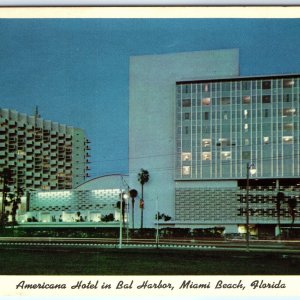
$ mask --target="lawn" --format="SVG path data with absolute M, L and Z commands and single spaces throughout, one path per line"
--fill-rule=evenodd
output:
M 138 249 L 78 249 L 64 248 L 56 249 L 50 248 L 36 249 L 18 249 L 0 249 L 0 274 L 3 275 L 300 275 L 299 264 L 300 258 L 296 256 L 292 257 L 275 254 L 249 254 L 241 252 L 227 252 L 229 251 L 218 252 L 187 250 L 170 250 L 154 249 L 150 250 Z

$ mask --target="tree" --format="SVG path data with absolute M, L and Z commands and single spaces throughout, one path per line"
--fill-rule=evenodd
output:
M 137 190 L 133 189 L 132 188 L 129 192 L 130 196 L 132 200 L 132 227 L 134 230 L 134 208 L 135 198 L 136 198 L 138 194 Z
M 4 227 L 7 220 L 7 214 L 5 211 L 5 203 L 7 203 L 7 202 L 6 198 L 10 190 L 9 186 L 8 186 L 11 182 L 12 184 L 12 173 L 10 169 L 6 168 L 4 168 L 1 173 L 2 181 L 3 181 L 2 194 L 2 199 L 1 218 L 1 223 L 2 227 Z
M 16 221 L 16 213 L 19 207 L 19 204 L 21 204 L 21 198 L 24 194 L 23 189 L 20 188 L 19 187 L 15 193 L 9 193 L 8 196 L 9 200 L 5 200 L 4 205 L 12 208 L 10 213 L 12 217 L 12 223 L 13 227 L 17 222 Z
M 288 200 L 288 209 L 292 219 L 291 227 L 291 231 L 295 220 L 296 213 L 297 199 L 294 197 L 289 197 Z
M 150 178 L 149 172 L 147 170 L 141 169 L 140 173 L 138 173 L 138 181 L 140 182 L 141 186 L 141 197 L 140 201 L 141 215 L 141 230 L 143 227 L 143 219 L 144 201 L 144 184 L 148 182 Z
M 279 236 L 281 236 L 281 230 L 280 217 L 280 213 L 281 205 L 284 201 L 285 196 L 283 192 L 278 192 L 277 194 L 276 205 L 277 217 L 277 221 L 279 232 Z

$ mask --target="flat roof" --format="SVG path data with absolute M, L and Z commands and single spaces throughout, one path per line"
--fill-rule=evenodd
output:
M 178 81 L 177 80 L 176 85 L 187 84 L 196 83 L 215 82 L 221 82 L 238 81 L 255 80 L 268 79 L 272 79 L 291 78 L 300 77 L 300 76 L 299 72 L 295 74 L 287 74 L 267 75 L 263 75 L 243 76 L 236 77 L 216 78 L 207 79 L 193 80 L 188 80 Z

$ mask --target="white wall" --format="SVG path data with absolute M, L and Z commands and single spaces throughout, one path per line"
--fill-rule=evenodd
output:
M 141 56 L 134 56 L 130 58 L 129 108 L 129 186 L 141 192 L 141 187 L 136 177 L 142 167 L 150 172 L 150 181 L 144 185 L 145 208 L 144 213 L 144 227 L 154 227 L 156 200 L 158 198 L 159 211 L 169 215 L 174 218 L 175 196 L 174 168 L 175 164 L 175 81 L 209 79 L 239 76 L 239 54 L 238 49 L 223 50 L 194 52 L 159 55 Z M 140 227 L 140 210 L 137 203 L 135 207 L 135 221 L 136 227 Z

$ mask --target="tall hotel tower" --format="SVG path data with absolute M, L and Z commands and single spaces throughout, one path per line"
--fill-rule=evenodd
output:
M 251 234 L 273 233 L 278 220 L 278 212 L 276 204 L 278 192 L 284 193 L 284 200 L 279 211 L 282 225 L 288 227 L 291 222 L 289 202 L 290 198 L 299 202 L 300 182 L 300 76 L 296 74 L 282 75 L 242 77 L 239 73 L 239 49 L 220 50 L 131 57 L 130 65 L 129 171 L 130 185 L 139 187 L 136 175 L 142 167 L 150 172 L 150 180 L 144 190 L 145 214 L 145 223 L 149 226 L 154 226 L 155 222 L 154 216 L 157 209 L 162 213 L 166 213 L 173 218 L 166 226 L 189 227 L 204 227 L 221 226 L 226 228 L 226 232 L 244 232 L 246 219 L 249 213 Z M 300 221 L 296 217 L 295 226 Z
M 0 170 L 7 168 L 11 171 L 13 184 L 27 190 L 46 190 L 69 189 L 73 188 L 84 182 L 87 175 L 88 151 L 88 142 L 84 130 L 41 119 L 38 114 L 31 116 L 7 109 L 0 109 Z

